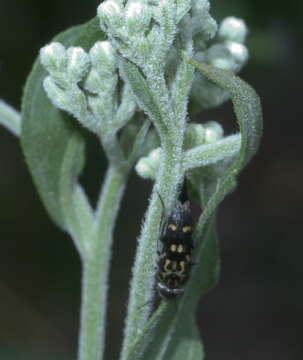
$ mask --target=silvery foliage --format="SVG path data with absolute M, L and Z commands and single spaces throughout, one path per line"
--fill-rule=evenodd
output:
M 117 95 L 118 88 L 117 55 L 115 50 L 109 41 L 100 41 L 95 43 L 87 54 L 81 47 L 71 47 L 67 49 L 60 43 L 54 42 L 42 48 L 40 52 L 40 58 L 43 65 L 49 74 L 44 81 L 44 87 L 49 97 L 55 106 L 71 114 L 85 127 L 97 135 L 100 139 L 106 153 L 114 161 L 118 157 L 120 148 L 117 142 L 117 133 L 133 116 L 136 110 L 136 104 L 133 96 L 127 84 L 123 84 L 119 103 Z
M 138 107 L 127 82 L 124 82 L 122 91 L 118 87 L 119 73 L 126 80 L 120 65 L 121 56 L 137 65 L 144 75 L 153 94 L 160 102 L 160 107 L 166 118 L 166 125 L 171 133 L 185 126 L 188 109 L 188 100 L 192 103 L 193 113 L 219 105 L 229 98 L 226 91 L 211 83 L 200 73 L 193 74 L 193 70 L 185 63 L 184 57 L 192 57 L 196 59 L 236 73 L 248 59 L 248 51 L 244 44 L 247 29 L 243 21 L 233 17 L 226 18 L 219 26 L 209 13 L 209 0 L 130 0 L 126 2 L 121 0 L 107 0 L 98 6 L 98 13 L 101 28 L 108 35 L 108 41 L 98 41 L 87 54 L 81 47 L 64 48 L 61 43 L 52 43 L 41 49 L 41 61 L 49 74 L 44 81 L 45 90 L 55 106 L 72 114 L 82 125 L 98 135 L 108 156 L 112 158 L 117 157 L 117 133 L 133 116 L 136 110 L 143 110 L 153 120 L 153 115 L 137 100 Z M 190 144 L 187 136 L 188 147 L 202 145 L 204 141 Z M 147 175 L 141 172 L 138 164 L 139 175 L 153 178 L 154 174 Z M 162 133 L 156 120 L 154 124 L 158 128 L 160 137 Z
M 44 87 L 54 106 L 69 113 L 85 127 L 97 135 L 108 158 L 111 170 L 120 172 L 125 154 L 122 148 L 125 133 L 119 131 L 133 119 L 136 112 L 146 115 L 154 127 L 147 136 L 144 145 L 139 140 L 135 157 L 130 157 L 131 165 L 141 150 L 145 154 L 137 163 L 136 170 L 141 177 L 156 180 L 140 235 L 133 270 L 121 358 L 127 359 L 136 339 L 141 335 L 151 312 L 151 305 L 138 310 L 153 297 L 156 245 L 159 234 L 159 225 L 163 211 L 158 194 L 162 197 L 168 212 L 172 209 L 185 175 L 196 185 L 195 178 L 201 183 L 207 176 L 206 187 L 213 192 L 219 175 L 239 151 L 241 143 L 241 134 L 225 136 L 222 126 L 213 120 L 205 124 L 189 123 L 189 118 L 202 110 L 216 106 L 228 99 L 227 92 L 209 81 L 189 63 L 189 58 L 237 73 L 248 59 L 248 52 L 244 44 L 247 29 L 243 21 L 232 17 L 224 20 L 219 26 L 210 14 L 209 0 L 106 0 L 99 5 L 97 12 L 101 30 L 105 33 L 107 40 L 96 42 L 88 52 L 80 47 L 65 48 L 61 43 L 54 42 L 41 49 L 40 60 L 48 74 L 44 80 Z M 83 351 L 98 352 L 99 335 L 93 338 L 94 347 L 83 347 Z M 137 134 L 126 135 L 128 143 L 136 142 Z M 95 325 L 95 321 L 84 323 L 90 331 Z M 108 267 L 109 257 L 102 262 Z M 114 226 L 109 222 L 110 232 Z M 105 299 L 102 310 L 105 314 Z
M 192 123 L 188 124 L 189 108 L 192 107 L 191 114 L 209 107 L 218 105 L 227 99 L 227 93 L 209 82 L 202 76 L 197 74 L 187 60 L 193 58 L 234 72 L 238 71 L 247 59 L 248 53 L 242 43 L 245 37 L 246 27 L 241 20 L 230 18 L 225 20 L 219 28 L 209 12 L 210 5 L 208 0 L 107 0 L 100 4 L 97 10 L 101 28 L 119 55 L 118 65 L 120 75 L 125 82 L 129 84 L 134 94 L 138 106 L 152 122 L 159 137 L 160 147 L 156 146 L 137 163 L 136 170 L 141 177 L 155 179 L 155 185 L 138 242 L 137 254 L 134 265 L 122 351 L 122 359 L 126 358 L 130 348 L 143 330 L 151 310 L 149 304 L 139 313 L 138 308 L 153 297 L 154 269 L 153 260 L 156 253 L 155 245 L 159 234 L 159 223 L 163 209 L 159 203 L 159 192 L 169 213 L 178 195 L 178 191 L 187 170 L 214 165 L 212 172 L 222 171 L 233 156 L 239 152 L 241 139 L 239 134 L 223 138 L 223 129 L 218 123 L 212 122 L 203 125 Z M 193 175 L 191 170 L 188 175 Z
M 196 73 L 192 76 L 184 61 L 184 57 L 192 57 L 198 60 L 235 73 L 239 71 L 248 59 L 248 51 L 244 44 L 247 31 L 245 24 L 242 20 L 232 17 L 226 18 L 219 27 L 209 12 L 210 5 L 208 0 L 150 1 L 129 0 L 126 4 L 119 0 L 108 0 L 99 5 L 98 12 L 101 28 L 106 32 L 115 48 L 127 59 L 136 64 L 145 76 L 148 84 L 155 97 L 161 101 L 160 107 L 165 115 L 168 126 L 174 122 L 178 124 L 177 132 L 182 133 L 182 125 L 187 115 L 188 100 L 192 105 L 192 114 L 221 104 L 228 99 L 229 95 L 226 91 L 210 82 L 200 73 Z M 141 159 L 136 166 L 137 173 L 142 177 L 154 179 L 160 160 L 161 152 L 153 150 L 149 156 Z M 191 128 L 191 132 L 198 132 L 193 136 L 195 141 L 191 142 L 192 137 L 188 136 L 188 128 L 185 133 L 184 146 L 188 148 L 212 142 L 199 135 L 202 125 L 196 125 Z M 212 129 L 207 130 L 213 133 L 213 141 L 218 140 L 223 136 L 223 131 L 219 124 L 212 123 Z M 137 98 L 138 103 L 153 121 L 153 116 Z M 175 131 L 175 127 L 171 126 L 170 131 Z M 158 121 L 154 121 L 156 128 Z

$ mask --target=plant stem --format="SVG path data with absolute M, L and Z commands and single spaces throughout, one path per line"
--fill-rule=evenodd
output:
M 109 264 L 110 264 L 112 241 L 112 232 L 119 208 L 120 201 L 124 190 L 127 179 L 127 173 L 119 168 L 114 167 L 110 167 L 107 172 L 95 216 L 95 225 L 88 239 L 88 248 L 83 260 L 82 297 L 79 349 L 79 360 L 101 360 L 103 357 L 105 341 L 105 330 L 108 284 Z
M 4 101 L 0 100 L 0 124 L 4 126 L 9 130 L 15 135 L 18 137 L 20 135 L 21 131 L 21 118 L 19 113 L 13 108 L 9 105 L 4 102 Z
M 124 340 L 121 359 L 126 360 L 128 356 L 133 344 L 142 331 L 147 321 L 150 314 L 150 306 L 145 303 L 152 299 L 154 290 L 156 262 L 155 261 L 157 243 L 159 236 L 161 215 L 165 209 L 169 212 L 178 191 L 178 187 L 182 180 L 183 174 L 181 169 L 182 147 L 175 144 L 169 144 L 163 152 L 163 156 L 156 183 L 147 212 L 141 235 L 138 241 L 138 246 L 131 284 L 128 312 L 124 334 Z M 158 193 L 160 194 L 164 201 L 166 209 L 162 208 Z

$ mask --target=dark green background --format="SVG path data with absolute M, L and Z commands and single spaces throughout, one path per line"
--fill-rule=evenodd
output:
M 219 286 L 201 302 L 198 317 L 208 360 L 232 360 L 236 359 L 255 360 L 301 360 L 303 355 L 302 332 L 303 313 L 302 228 L 303 177 L 302 156 L 302 54 L 302 3 L 253 0 L 213 0 L 212 13 L 218 21 L 229 14 L 244 17 L 250 29 L 248 43 L 251 54 L 250 61 L 241 74 L 260 94 L 264 109 L 265 130 L 261 148 L 257 156 L 241 176 L 238 189 L 225 200 L 219 212 L 218 221 L 222 260 L 222 274 Z M 17 139 L 0 128 L 0 360 L 67 360 L 76 359 L 80 282 L 80 266 L 78 257 L 70 239 L 50 222 L 38 198 L 27 170 Z M 84 22 L 95 15 L 97 1 L 80 1 L 0 0 L 0 96 L 19 109 L 23 85 L 39 49 L 55 35 L 70 26 Z M 126 305 L 128 284 L 133 254 L 150 185 L 133 175 L 118 220 L 111 283 L 110 311 L 108 322 L 108 359 L 116 359 L 119 345 Z M 88 164 L 83 182 L 93 197 L 96 192 L 104 167 L 102 154 L 97 154 L 96 142 L 92 138 L 88 151 Z M 228 131 L 234 129 L 232 107 L 228 104 L 221 108 L 201 115 L 201 121 L 219 120 Z

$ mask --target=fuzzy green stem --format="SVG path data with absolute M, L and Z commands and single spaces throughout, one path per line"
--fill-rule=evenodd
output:
M 195 168 L 210 165 L 222 160 L 230 158 L 235 155 L 240 151 L 241 141 L 241 134 L 236 134 L 234 135 L 228 136 L 213 143 L 200 145 L 189 150 L 184 153 L 183 166 L 185 171 Z
M 144 328 L 150 314 L 150 307 L 147 303 L 152 299 L 154 290 L 156 263 L 155 261 L 157 241 L 158 241 L 160 228 L 160 220 L 164 210 L 161 204 L 158 193 L 160 194 L 163 199 L 167 211 L 169 211 L 177 195 L 179 185 L 182 181 L 183 175 L 181 167 L 182 153 L 181 146 L 169 143 L 165 148 L 159 172 L 146 216 L 141 235 L 138 241 L 138 246 L 135 263 L 133 269 L 133 277 L 131 283 L 130 295 L 124 336 L 124 340 L 121 359 L 126 360 L 134 343 Z
M 19 113 L 13 108 L 4 102 L 4 101 L 0 100 L 0 124 L 4 126 L 9 130 L 16 136 L 20 136 L 21 130 L 21 118 Z
M 107 173 L 100 197 L 95 217 L 95 225 L 91 235 L 88 241 L 88 246 L 86 254 L 83 259 L 82 298 L 79 349 L 79 360 L 101 360 L 103 357 L 105 341 L 106 315 L 109 266 L 111 257 L 112 237 L 113 229 L 119 208 L 120 201 L 124 190 L 127 178 L 127 174 L 118 168 L 110 167 Z

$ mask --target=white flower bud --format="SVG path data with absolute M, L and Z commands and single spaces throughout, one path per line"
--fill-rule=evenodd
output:
M 151 13 L 149 7 L 143 3 L 138 1 L 133 1 L 127 6 L 126 11 L 125 17 L 126 21 L 126 26 L 129 34 L 136 34 L 139 32 L 144 31 L 149 24 L 151 17 Z
M 207 61 L 214 66 L 226 70 L 234 72 L 238 72 L 241 68 L 248 58 L 248 50 L 243 44 L 231 41 L 226 41 L 226 42 L 218 44 L 213 45 L 212 47 L 207 50 L 206 57 Z
M 205 141 L 205 129 L 203 125 L 201 124 L 189 123 L 186 129 L 186 130 L 184 142 L 184 148 L 187 149 L 203 144 Z
M 145 158 L 141 158 L 137 163 L 135 167 L 135 170 L 139 176 L 145 179 L 154 179 L 154 175 L 155 175 L 152 167 L 148 158 L 144 157 Z
M 242 44 L 237 42 L 231 41 L 227 41 L 225 44 L 230 53 L 237 64 L 242 65 L 248 60 L 248 51 L 246 47 Z
M 205 130 L 205 142 L 207 143 L 211 143 L 220 140 L 223 136 L 224 132 L 222 127 L 218 122 L 214 121 L 207 122 L 209 123 L 204 124 Z
M 157 148 L 151 151 L 149 155 L 148 156 L 148 157 L 152 162 L 154 166 L 154 168 L 158 168 L 158 166 L 160 162 L 161 152 L 161 148 L 159 148 L 161 147 Z
M 137 163 L 135 167 L 137 174 L 143 178 L 148 179 L 155 179 L 156 174 L 158 170 L 160 163 L 161 153 L 161 149 L 160 147 L 151 151 L 147 157 L 142 157 Z
M 246 25 L 244 21 L 235 17 L 227 17 L 227 18 L 223 20 L 220 26 L 218 34 L 221 39 L 226 40 L 234 41 L 236 42 L 243 43 L 247 34 L 247 29 Z
M 90 60 L 88 54 L 80 47 L 70 47 L 67 51 L 67 72 L 70 79 L 73 83 L 77 83 L 82 80 L 82 78 L 86 75 L 89 70 L 90 64 Z
M 115 72 L 117 64 L 117 57 L 115 49 L 113 47 L 109 41 L 99 41 L 92 47 L 89 53 L 91 60 L 93 66 L 98 73 L 108 72 L 111 73 Z
M 123 11 L 122 7 L 119 2 L 120 1 L 110 0 L 106 0 L 106 1 L 100 4 L 97 10 L 97 13 L 101 21 L 102 22 L 103 22 L 108 26 L 122 26 L 123 24 Z
M 88 75 L 85 79 L 83 84 L 85 89 L 94 94 L 98 94 L 98 93 L 102 87 L 103 85 L 104 79 L 102 79 L 99 75 L 96 70 L 92 69 L 91 70 Z
M 64 47 L 61 43 L 55 42 L 53 42 L 43 47 L 40 51 L 40 57 L 42 65 L 51 73 L 54 72 L 64 72 L 66 67 L 67 60 L 66 51 Z

